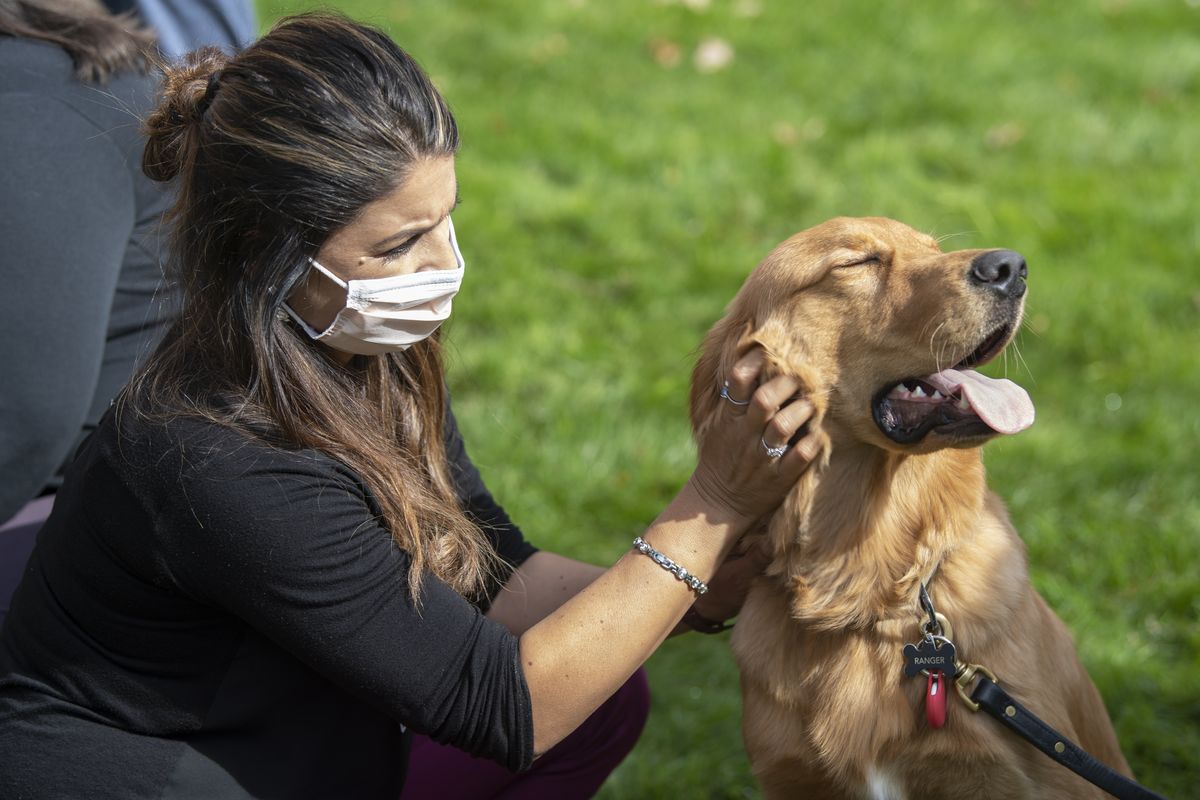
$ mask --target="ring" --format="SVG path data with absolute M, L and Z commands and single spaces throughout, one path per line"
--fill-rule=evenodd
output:
M 750 404 L 751 400 L 739 401 L 733 398 L 729 393 L 729 382 L 726 380 L 721 390 L 720 395 L 721 398 L 728 401 L 735 406 L 746 406 Z
M 760 438 L 760 442 L 768 457 L 772 459 L 776 459 L 781 457 L 788 451 L 788 446 L 786 443 L 776 447 L 772 447 L 765 442 L 765 437 Z

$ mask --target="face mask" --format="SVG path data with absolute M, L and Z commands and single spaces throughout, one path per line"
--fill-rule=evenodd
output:
M 330 326 L 322 332 L 315 331 L 285 303 L 284 309 L 312 338 L 344 352 L 361 355 L 372 355 L 403 350 L 427 338 L 450 316 L 453 298 L 461 286 L 465 264 L 457 243 L 452 221 L 448 220 L 449 235 L 458 268 L 449 270 L 429 270 L 379 279 L 344 281 L 312 259 L 311 264 L 347 291 L 346 303 Z

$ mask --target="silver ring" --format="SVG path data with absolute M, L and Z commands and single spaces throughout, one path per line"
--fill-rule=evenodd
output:
M 729 393 L 729 383 L 726 379 L 720 393 L 720 397 L 725 400 L 736 406 L 748 406 L 751 401 L 749 400 L 741 401 L 735 400 Z
M 765 442 L 765 437 L 760 438 L 760 442 L 768 457 L 772 459 L 776 459 L 782 457 L 787 451 L 789 449 L 786 443 L 776 447 L 772 447 Z

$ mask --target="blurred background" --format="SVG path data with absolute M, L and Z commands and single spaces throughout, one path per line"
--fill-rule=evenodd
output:
M 887 215 L 946 239 L 943 248 L 1004 247 L 1021 251 L 1030 265 L 1028 315 L 1016 347 L 986 370 L 1024 384 L 1038 408 L 1035 427 L 985 450 L 991 486 L 1003 496 L 1027 545 L 1034 584 L 1069 625 L 1140 780 L 1173 798 L 1200 797 L 1200 411 L 1200 166 L 1200 0 L 1015 1 L 537 0 L 490 2 L 339 0 L 338 9 L 385 28 L 426 67 L 457 113 L 464 140 L 458 167 L 463 203 L 455 218 L 469 271 L 450 326 L 450 381 L 470 450 L 494 493 L 538 545 L 601 564 L 614 561 L 687 478 L 694 460 L 686 418 L 686 393 L 697 345 L 755 264 L 781 239 L 834 215 Z M 671 640 L 648 665 L 656 699 L 646 736 L 604 791 L 603 798 L 757 797 L 740 742 L 738 678 L 724 636 Z M 257 5 L 262 24 L 313 6 L 292 0 L 265 0 Z

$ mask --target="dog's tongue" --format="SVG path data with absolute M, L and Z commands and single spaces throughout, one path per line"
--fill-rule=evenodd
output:
M 929 376 L 923 379 L 947 396 L 957 391 L 970 405 L 975 414 L 992 429 L 1002 434 L 1014 434 L 1031 426 L 1034 422 L 1035 410 L 1031 400 L 1023 388 L 1007 379 L 994 379 L 972 370 L 963 371 L 948 369 Z

